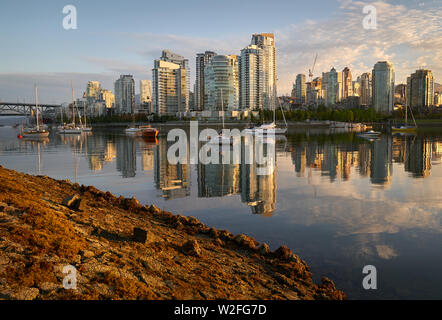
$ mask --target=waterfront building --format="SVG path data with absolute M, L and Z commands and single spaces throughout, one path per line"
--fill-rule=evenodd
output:
M 112 108 L 113 108 L 115 101 L 115 96 L 110 90 L 102 89 L 100 92 L 100 100 L 104 101 L 105 105 L 108 110 Z
M 434 105 L 434 82 L 433 71 L 425 69 L 420 69 L 411 75 L 407 80 L 407 91 L 408 97 L 407 101 L 408 105 L 412 108 L 424 108 L 429 107 Z
M 90 99 L 94 101 L 94 100 L 98 100 L 100 95 L 101 89 L 101 87 L 100 82 L 96 81 L 89 81 L 87 85 L 86 92 L 86 97 L 88 100 Z
M 370 73 L 363 73 L 360 78 L 360 104 L 363 106 L 371 106 L 372 104 L 372 74 Z
M 327 80 L 326 89 L 327 94 L 326 97 L 326 105 L 330 107 L 335 105 L 341 101 L 343 97 L 343 72 L 337 72 L 335 68 L 332 68 L 326 75 Z
M 435 91 L 434 98 L 434 104 L 437 108 L 438 107 L 442 106 L 442 93 L 436 92 Z
M 350 69 L 347 67 L 345 67 L 342 72 L 342 99 L 346 99 L 349 97 L 353 96 L 353 84 L 352 75 Z
M 323 98 L 322 79 L 321 77 L 317 77 L 307 84 L 307 104 L 310 105 L 316 105 L 324 103 Z
M 276 72 L 276 50 L 275 43 L 274 34 L 270 33 L 261 33 L 259 34 L 253 34 L 251 44 L 256 45 L 262 50 L 262 78 L 263 84 L 262 88 L 263 90 L 262 94 L 263 98 L 263 109 L 272 109 L 275 103 L 275 98 L 277 81 Z
M 189 97 L 190 85 L 190 74 L 189 61 L 182 56 L 178 54 L 172 52 L 168 50 L 163 50 L 162 53 L 160 60 L 180 65 L 181 73 L 186 76 L 185 77 L 185 90 L 183 85 L 183 88 L 182 93 L 185 99 L 185 110 L 182 111 L 187 111 L 189 107 L 189 103 L 190 95 Z
M 207 98 L 205 110 L 220 111 L 223 105 L 223 110 L 229 111 L 238 109 L 238 97 L 239 93 L 238 80 L 238 62 L 237 64 L 238 57 L 234 55 L 218 55 L 211 58 L 205 69 L 205 95 Z M 221 92 L 222 94 L 222 105 L 221 102 Z
M 215 52 L 210 51 L 206 51 L 203 53 L 198 53 L 196 57 L 196 78 L 194 90 L 194 109 L 201 111 L 205 110 L 205 103 L 207 98 L 205 95 L 205 68 L 211 58 L 217 55 Z
M 119 79 L 115 83 L 115 110 L 117 114 L 133 114 L 135 111 L 135 85 L 134 80 L 132 75 L 121 75 Z
M 306 76 L 303 74 L 298 74 L 296 77 L 296 96 L 298 103 L 300 103 L 305 104 L 306 102 L 307 89 L 306 88 Z
M 274 35 L 269 33 L 254 34 L 250 45 L 242 50 L 238 63 L 239 73 L 239 102 L 241 110 L 251 110 L 272 109 L 275 103 L 276 85 L 276 51 L 274 39 Z
M 241 55 L 238 62 L 239 76 L 239 104 L 241 110 L 260 110 L 263 108 L 262 95 L 263 90 L 262 71 L 262 50 L 255 45 L 250 45 L 242 50 L 241 51 Z
M 181 62 L 177 57 L 182 57 L 174 54 L 171 59 L 170 55 L 165 55 L 163 50 L 163 55 L 161 58 L 154 61 L 154 67 L 152 70 L 152 102 L 153 112 L 161 116 L 166 115 L 176 116 L 178 112 L 187 112 L 189 105 L 189 93 L 187 84 L 188 74 L 188 68 L 184 58 Z M 164 56 L 169 57 L 166 59 L 175 61 L 180 63 L 171 62 L 163 60 Z
M 389 113 L 393 111 L 394 100 L 395 76 L 395 72 L 394 68 L 392 64 L 386 61 L 380 61 L 375 64 L 372 73 L 372 103 L 373 107 L 376 112 Z
M 148 80 L 140 80 L 140 92 L 139 103 L 137 112 L 139 113 L 143 113 L 148 114 L 152 113 L 152 81 Z

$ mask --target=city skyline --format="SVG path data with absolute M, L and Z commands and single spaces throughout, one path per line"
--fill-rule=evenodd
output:
M 388 59 L 396 68 L 396 84 L 406 83 L 406 78 L 421 66 L 433 71 L 436 83 L 442 76 L 442 29 L 440 25 L 441 8 L 438 2 L 396 1 L 363 2 L 357 1 L 328 1 L 323 3 L 320 11 L 309 4 L 284 1 L 273 3 L 274 15 L 268 12 L 269 3 L 258 1 L 247 14 L 257 19 L 239 19 L 251 3 L 246 1 L 230 13 L 229 23 L 211 20 L 196 8 L 197 3 L 175 6 L 170 14 L 175 17 L 181 9 L 183 14 L 196 9 L 202 16 L 200 24 L 208 20 L 212 22 L 208 27 L 198 28 L 198 21 L 176 17 L 173 22 L 160 24 L 164 11 L 155 11 L 159 4 L 132 1 L 128 15 L 125 11 L 123 20 L 111 27 L 111 20 L 116 17 L 118 8 L 106 9 L 102 14 L 99 10 L 104 3 L 87 4 L 83 1 L 72 1 L 78 11 L 78 29 L 67 31 L 61 27 L 63 4 L 49 1 L 39 6 L 33 3 L 1 4 L 0 19 L 3 42 L 15 50 L 0 52 L 0 98 L 4 101 L 33 101 L 33 84 L 38 83 L 41 103 L 67 103 L 70 99 L 70 82 L 73 81 L 76 97 L 80 95 L 89 79 L 98 81 L 106 88 L 112 88 L 115 80 L 122 74 L 132 74 L 137 82 L 142 79 L 151 80 L 153 62 L 165 48 L 183 56 L 190 61 L 190 90 L 195 82 L 195 54 L 209 50 L 222 54 L 240 54 L 240 50 L 247 46 L 253 33 L 274 32 L 277 54 L 278 94 L 289 94 L 298 74 L 307 74 L 317 52 L 316 77 L 334 67 L 338 70 L 349 67 L 354 77 L 370 71 L 376 62 Z M 363 15 L 362 8 L 368 4 L 374 5 L 377 10 L 377 30 L 364 30 L 362 26 Z M 134 20 L 140 13 L 133 6 L 148 10 L 150 14 L 142 21 Z M 9 21 L 14 12 L 20 12 L 21 18 L 17 21 Z M 221 16 L 229 10 L 213 5 Z M 30 10 L 19 9 L 20 5 Z

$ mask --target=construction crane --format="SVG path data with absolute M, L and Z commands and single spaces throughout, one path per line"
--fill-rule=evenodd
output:
M 313 74 L 317 59 L 318 55 L 319 54 L 316 54 L 313 65 L 311 69 L 309 69 L 309 75 L 310 81 L 311 83 L 313 79 L 313 75 L 315 74 Z

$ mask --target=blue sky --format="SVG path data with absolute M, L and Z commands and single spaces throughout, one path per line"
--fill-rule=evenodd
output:
M 192 85 L 194 80 L 194 61 L 196 53 L 206 50 L 214 50 L 221 54 L 238 54 L 250 41 L 251 34 L 259 32 L 274 32 L 276 36 L 279 89 L 280 94 L 289 92 L 297 73 L 307 73 L 315 54 L 318 53 L 317 75 L 334 67 L 342 70 L 346 65 L 351 68 L 354 77 L 370 70 L 376 61 L 386 59 L 392 61 L 397 70 L 397 82 L 403 82 L 408 74 L 421 65 L 434 70 L 437 80 L 442 80 L 442 54 L 441 1 L 329 1 L 270 0 L 214 1 L 210 0 L 164 1 L 85 1 L 57 0 L 47 1 L 1 0 L 0 7 L 0 99 L 6 101 L 33 101 L 33 82 L 39 84 L 41 100 L 45 102 L 62 102 L 70 100 L 70 80 L 74 81 L 76 97 L 82 94 L 88 80 L 100 80 L 105 88 L 113 90 L 113 81 L 126 72 L 134 75 L 136 80 L 150 79 L 153 60 L 161 55 L 161 49 L 169 49 L 188 58 L 191 64 Z M 369 31 L 362 28 L 362 6 L 372 3 L 378 10 L 378 29 Z M 78 30 L 67 30 L 62 29 L 63 7 L 69 4 L 76 5 L 78 17 Z

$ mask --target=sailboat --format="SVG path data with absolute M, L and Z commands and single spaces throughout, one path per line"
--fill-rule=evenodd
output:
M 72 117 L 73 115 L 72 123 L 66 125 L 62 127 L 59 131 L 59 133 L 64 134 L 80 134 L 83 132 L 82 131 L 81 127 L 78 127 L 75 122 L 75 112 L 76 106 L 74 98 L 73 86 L 71 82 L 72 96 Z M 81 121 L 81 116 L 80 119 Z
M 232 137 L 224 135 L 225 124 L 224 123 L 224 112 L 223 101 L 222 88 L 221 90 L 221 103 L 222 119 L 222 123 L 223 129 L 220 134 L 211 138 L 208 143 L 210 144 L 227 145 L 232 145 L 233 143 Z
M 49 135 L 49 131 L 46 130 L 40 127 L 39 121 L 39 117 L 38 96 L 38 89 L 36 84 L 35 87 L 35 92 L 36 102 L 35 106 L 36 110 L 36 127 L 32 128 L 23 129 L 22 136 L 23 138 L 40 139 L 47 138 Z
M 274 95 L 275 99 L 278 103 L 278 104 L 281 109 L 285 124 L 285 128 L 278 127 L 276 123 L 276 111 L 275 102 L 274 100 L 273 107 L 273 121 L 272 123 L 264 124 L 258 127 L 246 129 L 246 131 L 261 135 L 264 134 L 285 134 L 287 131 L 287 123 L 285 118 L 284 111 L 280 105 L 278 97 L 276 95 L 276 91 L 274 86 Z
M 86 104 L 84 104 L 84 110 L 83 108 L 84 116 L 84 125 L 81 126 L 81 130 L 84 132 L 90 132 L 92 131 L 92 127 L 88 126 L 87 125 L 87 121 L 86 108 Z
M 125 129 L 125 133 L 128 134 L 137 134 L 140 130 L 140 128 L 136 127 L 135 124 L 135 115 L 136 114 L 132 113 L 132 125 L 129 127 Z
M 408 126 L 408 106 L 406 106 L 405 115 L 405 123 L 404 125 L 400 125 L 392 126 L 392 131 L 395 132 L 413 132 L 417 130 L 417 125 L 413 114 L 411 108 L 410 109 L 410 110 L 414 124 L 414 126 Z

